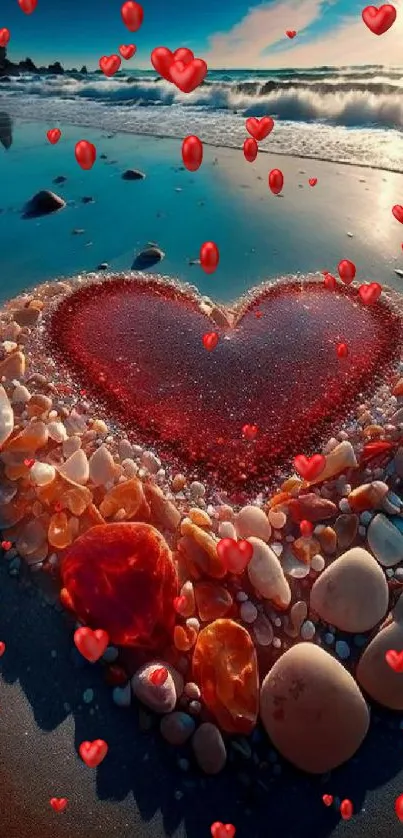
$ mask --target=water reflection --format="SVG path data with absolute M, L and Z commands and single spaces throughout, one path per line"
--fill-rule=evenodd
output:
M 4 112 L 0 112 L 0 142 L 7 151 L 11 147 L 13 139 L 12 132 L 13 124 L 11 118 L 8 113 Z

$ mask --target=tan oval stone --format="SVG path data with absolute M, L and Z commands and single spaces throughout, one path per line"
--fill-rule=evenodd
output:
M 111 453 L 105 445 L 101 445 L 91 456 L 89 460 L 89 475 L 92 483 L 97 486 L 103 486 L 113 479 L 115 474 L 115 464 Z
M 260 711 L 263 724 L 273 744 L 285 758 L 302 770 L 314 774 L 319 774 L 332 770 L 352 757 L 365 738 L 369 725 L 369 711 L 362 694 L 351 676 L 337 660 L 314 644 L 302 642 L 289 649 L 274 665 L 262 683 L 260 702 Z
M 248 565 L 248 574 L 250 582 L 257 592 L 281 608 L 287 608 L 291 600 L 291 591 L 279 560 L 273 550 L 260 539 L 252 537 L 247 540 L 253 545 L 253 555 Z
M 310 607 L 326 622 L 344 631 L 355 633 L 369 631 L 384 617 L 388 606 L 388 589 L 384 574 L 376 561 L 369 552 L 357 547 L 347 551 L 330 565 L 315 582 L 311 590 Z
M 385 656 L 390 649 L 399 652 L 403 651 L 403 615 L 398 613 L 403 610 L 403 596 L 401 596 L 397 606 L 391 614 L 390 617 L 364 651 L 360 659 L 356 672 L 357 681 L 364 691 L 375 701 L 384 706 L 394 710 L 403 710 L 403 673 L 394 671 L 387 662 Z
M 0 379 L 4 377 L 6 380 L 10 381 L 15 379 L 19 380 L 24 376 L 26 367 L 25 356 L 22 352 L 18 351 L 7 356 L 0 364 Z

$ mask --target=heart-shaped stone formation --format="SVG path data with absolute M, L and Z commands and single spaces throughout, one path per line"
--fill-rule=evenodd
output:
M 308 453 L 323 440 L 331 425 L 344 416 L 377 380 L 400 351 L 402 332 L 401 320 L 385 301 L 364 306 L 356 289 L 339 286 L 332 292 L 316 281 L 278 283 L 260 290 L 228 313 L 228 326 L 222 313 L 214 322 L 194 293 L 157 278 L 135 279 L 120 277 L 84 286 L 63 300 L 49 320 L 49 347 L 86 390 L 108 406 L 109 414 L 123 423 L 127 432 L 136 431 L 136 440 L 156 445 L 160 455 L 194 475 L 209 477 L 212 484 L 240 494 L 272 484 L 277 466 L 285 466 L 294 455 Z M 202 336 L 214 330 L 220 336 L 215 349 L 207 351 Z M 257 425 L 258 431 L 253 441 L 243 438 L 242 429 L 245 424 Z M 336 350 L 341 341 L 348 345 L 348 356 L 340 359 Z

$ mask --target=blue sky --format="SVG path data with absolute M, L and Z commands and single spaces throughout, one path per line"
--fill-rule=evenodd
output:
M 38 63 L 59 59 L 67 66 L 87 64 L 90 68 L 96 66 L 100 56 L 116 52 L 120 43 L 136 43 L 137 55 L 128 65 L 133 68 L 150 66 L 149 57 L 153 47 L 163 45 L 172 48 L 187 46 L 198 56 L 206 59 L 211 67 L 258 67 L 311 66 L 325 64 L 403 63 L 403 39 L 399 16 L 392 30 L 379 38 L 368 31 L 361 20 L 361 11 L 365 3 L 354 0 L 227 0 L 143 0 L 144 22 L 138 33 L 130 33 L 123 24 L 120 14 L 121 0 L 38 0 L 37 10 L 29 17 L 21 11 L 16 0 L 0 0 L 0 28 L 7 25 L 12 35 L 8 50 L 11 58 L 20 59 L 28 55 Z M 285 29 L 297 29 L 298 35 L 292 42 L 285 37 Z M 396 0 L 397 8 L 402 0 Z

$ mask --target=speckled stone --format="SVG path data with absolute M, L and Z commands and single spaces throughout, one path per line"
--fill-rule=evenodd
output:
M 383 567 L 392 567 L 403 560 L 403 535 L 399 530 L 384 514 L 380 513 L 374 517 L 368 527 L 367 536 L 368 544 L 375 557 Z

